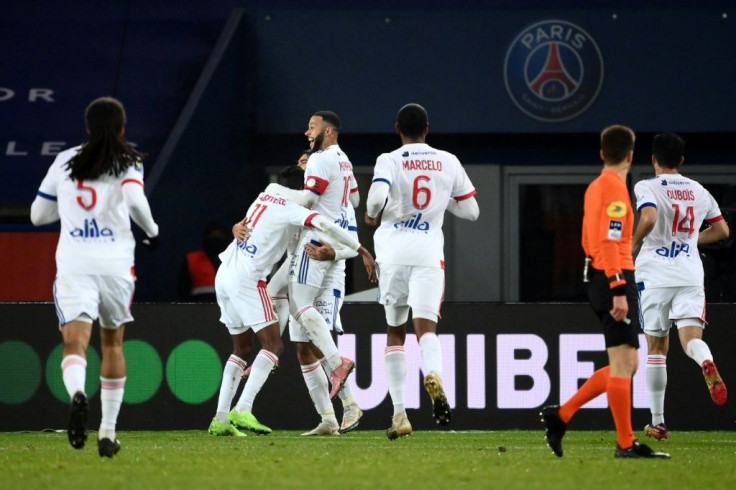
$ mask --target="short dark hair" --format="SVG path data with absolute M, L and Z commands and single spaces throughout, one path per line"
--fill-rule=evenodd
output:
M 304 171 L 297 165 L 287 167 L 279 173 L 278 180 L 280 184 L 291 189 L 299 190 L 303 188 L 304 182 Z
M 428 115 L 426 110 L 421 105 L 414 103 L 405 104 L 398 112 L 397 117 L 397 123 L 399 131 L 405 136 L 410 137 L 421 137 L 428 125 Z
M 652 141 L 652 152 L 660 166 L 671 169 L 677 169 L 683 160 L 686 143 L 683 138 L 672 132 L 664 132 L 655 135 Z
M 313 116 L 318 116 L 323 118 L 323 120 L 335 129 L 335 131 L 339 133 L 341 129 L 341 124 L 339 116 L 335 112 L 329 111 L 318 111 L 313 114 Z
M 632 129 L 626 126 L 620 125 L 612 125 L 605 128 L 601 133 L 601 149 L 603 153 L 604 160 L 608 163 L 617 163 L 622 162 L 631 151 L 633 151 L 635 142 L 635 135 Z

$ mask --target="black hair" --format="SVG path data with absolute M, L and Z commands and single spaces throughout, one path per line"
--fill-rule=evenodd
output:
M 428 115 L 426 110 L 421 105 L 414 103 L 410 103 L 403 106 L 399 111 L 397 115 L 397 123 L 399 131 L 406 137 L 414 138 L 422 136 L 428 125 Z
M 287 167 L 279 173 L 278 180 L 280 184 L 291 189 L 299 190 L 303 188 L 304 182 L 304 171 L 297 165 Z
M 683 138 L 675 133 L 669 132 L 666 132 L 655 135 L 652 141 L 652 152 L 660 166 L 671 169 L 675 169 L 679 167 L 683 159 L 686 144 Z
M 126 123 L 126 116 L 124 108 L 121 102 L 111 97 L 101 97 L 92 101 L 85 111 L 85 119 L 88 136 L 88 141 L 83 144 L 80 150 L 67 164 L 72 180 L 83 180 L 96 179 L 105 174 L 118 176 L 145 156 L 130 146 L 122 136 L 123 129 Z
M 341 129 L 341 124 L 339 116 L 335 112 L 329 111 L 318 111 L 313 114 L 313 116 L 318 116 L 323 118 L 323 120 L 335 129 L 335 131 L 339 133 Z
M 612 125 L 605 128 L 601 133 L 601 148 L 606 163 L 619 163 L 625 160 L 628 154 L 634 149 L 635 139 L 635 134 L 630 128 L 622 125 Z

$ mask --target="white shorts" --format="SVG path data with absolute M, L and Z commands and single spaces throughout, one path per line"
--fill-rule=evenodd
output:
M 678 327 L 691 326 L 705 327 L 705 295 L 703 287 L 691 286 L 685 287 L 653 288 L 640 291 L 640 299 L 641 323 L 643 331 L 647 334 L 658 337 L 664 337 L 668 335 L 672 324 Z
M 325 281 L 328 276 L 333 273 L 332 269 L 334 269 L 339 261 L 322 261 L 311 259 L 310 260 L 302 243 L 290 258 L 289 282 L 304 284 L 317 288 L 322 288 Z M 320 242 L 313 241 L 316 245 Z
M 250 329 L 256 332 L 278 321 L 270 298 L 267 291 L 267 285 L 264 280 L 245 276 L 230 268 L 221 266 L 216 275 L 215 286 L 217 301 L 221 311 L 220 321 L 224 323 L 231 335 L 241 334 Z
M 314 301 L 314 305 L 317 310 L 323 317 L 329 329 L 334 331 L 339 334 L 344 333 L 339 312 L 342 306 L 344 295 L 345 273 L 345 260 L 335 261 L 335 267 L 330 269 L 324 280 L 325 282 Z M 296 321 L 290 320 L 289 327 L 290 340 L 293 342 L 309 342 L 306 332 L 300 327 Z
M 75 320 L 85 321 L 90 323 L 99 318 L 100 327 L 108 329 L 115 329 L 134 320 L 130 312 L 135 287 L 134 276 L 99 276 L 76 274 L 61 274 L 56 276 L 53 288 L 54 299 L 60 326 Z
M 435 321 L 440 315 L 440 310 L 444 292 L 444 269 L 435 267 L 413 266 L 390 264 L 378 264 L 377 270 L 379 279 L 379 303 L 387 307 L 387 320 L 390 326 L 398 326 L 396 316 L 388 311 L 408 305 L 411 309 L 414 317 L 434 317 L 429 319 Z

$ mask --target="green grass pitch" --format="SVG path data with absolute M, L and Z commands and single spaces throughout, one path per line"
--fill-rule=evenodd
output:
M 614 458 L 615 434 L 610 431 L 569 431 L 564 440 L 565 456 L 558 459 L 544 443 L 543 431 L 474 431 L 468 432 L 418 431 L 409 437 L 390 442 L 382 431 L 357 431 L 334 437 L 303 437 L 292 431 L 277 431 L 267 436 L 249 435 L 245 438 L 212 437 L 204 431 L 141 431 L 119 432 L 122 451 L 113 460 L 97 456 L 96 433 L 92 432 L 84 450 L 74 450 L 68 445 L 66 432 L 24 433 L 0 433 L 0 485 L 2 489 L 159 489 L 165 488 L 250 489 L 371 489 L 400 488 L 404 490 L 474 488 L 573 489 L 577 488 L 614 489 L 630 488 L 705 489 L 733 488 L 736 483 L 736 432 L 673 432 L 666 442 L 644 441 L 659 450 L 672 453 L 672 460 L 622 460 Z

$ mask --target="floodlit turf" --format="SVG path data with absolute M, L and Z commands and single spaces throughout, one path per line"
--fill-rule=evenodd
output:
M 569 431 L 564 440 L 565 456 L 557 459 L 546 446 L 542 431 L 445 432 L 441 431 L 418 431 L 409 437 L 390 442 L 382 431 L 359 431 L 339 436 L 306 438 L 293 431 L 277 431 L 267 436 L 249 435 L 245 438 L 213 437 L 203 431 L 122 432 L 118 434 L 123 446 L 121 451 L 114 459 L 100 458 L 97 453 L 96 434 L 92 433 L 85 449 L 75 450 L 68 445 L 66 433 L 0 433 L 0 489 L 124 488 L 138 490 L 150 488 L 213 489 L 237 488 L 241 489 L 310 488 L 320 489 L 393 488 L 412 490 L 435 488 L 523 488 L 606 489 L 639 488 L 706 489 L 733 488 L 736 483 L 736 432 L 671 432 L 669 442 L 643 441 L 659 450 L 671 452 L 672 460 L 622 460 L 614 458 L 615 436 L 612 432 Z

